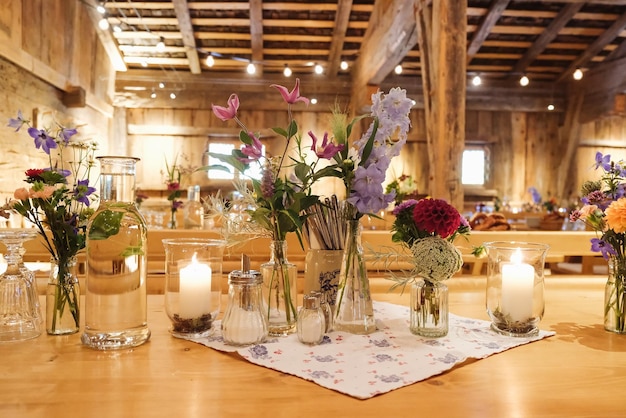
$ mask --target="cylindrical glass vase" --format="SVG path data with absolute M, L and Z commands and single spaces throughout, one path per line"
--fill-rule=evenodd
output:
M 608 278 L 605 286 L 604 328 L 608 331 L 620 334 L 626 334 L 626 259 L 611 256 L 608 261 Z
M 165 266 L 165 304 L 166 312 L 172 323 L 171 335 L 178 337 L 201 337 L 211 334 L 213 324 L 220 310 L 223 253 L 226 241 L 211 239 L 179 238 L 181 239 L 163 239 L 166 257 Z
M 426 337 L 442 337 L 447 335 L 448 331 L 449 318 L 448 299 L 448 286 L 441 282 L 419 279 L 411 285 L 410 302 L 410 330 L 413 334 Z
M 75 256 L 65 260 L 57 260 L 51 257 L 51 269 L 46 291 L 46 330 L 49 335 L 59 335 L 72 334 L 79 331 L 80 321 L 80 287 L 77 275 L 77 260 Z
M 268 332 L 270 336 L 284 336 L 295 332 L 297 321 L 297 291 L 296 287 L 297 273 L 297 266 L 287 261 L 287 245 L 286 241 L 273 241 L 270 246 L 270 261 L 261 265 L 260 270 L 263 277 L 263 292 L 264 300 L 266 304 L 264 308 L 268 319 Z
M 516 336 L 523 337 L 538 334 L 538 324 L 543 316 L 545 307 L 544 296 L 544 271 L 545 257 L 549 246 L 541 243 L 515 242 L 506 242 L 502 241 L 485 243 L 488 255 L 486 301 L 487 311 L 492 321 L 491 327 L 494 331 L 509 336 Z
M 130 157 L 98 157 L 101 166 L 100 189 L 100 206 L 88 221 L 86 242 L 87 266 L 85 297 L 85 327 L 81 342 L 92 348 L 102 350 L 122 349 L 141 345 L 149 339 L 150 333 L 147 322 L 147 289 L 146 285 L 147 269 L 147 230 L 144 218 L 137 209 L 134 199 L 135 181 L 135 166 L 138 159 Z
M 308 294 L 315 290 L 321 292 L 321 302 L 327 302 L 333 311 L 335 303 L 344 250 L 339 250 L 308 249 L 305 258 L 305 272 L 303 293 Z

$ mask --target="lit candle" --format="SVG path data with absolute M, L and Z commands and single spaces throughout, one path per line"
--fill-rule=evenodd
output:
M 504 263 L 502 266 L 502 279 L 501 310 L 503 315 L 510 316 L 510 320 L 514 322 L 526 322 L 532 315 L 533 294 L 535 270 L 533 266 L 522 262 L 521 250 L 518 248 L 511 258 L 511 263 Z
M 191 319 L 200 318 L 202 315 L 210 313 L 210 301 L 211 291 L 212 271 L 209 265 L 197 262 L 195 253 L 192 258 L 192 262 L 180 270 L 179 307 L 179 317 L 186 319 Z

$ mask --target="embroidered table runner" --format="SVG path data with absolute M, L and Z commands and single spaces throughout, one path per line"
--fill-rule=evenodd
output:
M 263 344 L 241 348 L 224 344 L 221 336 L 220 321 L 216 321 L 213 336 L 188 339 L 220 351 L 236 352 L 252 363 L 294 375 L 330 389 L 361 399 L 366 399 L 437 375 L 470 358 L 481 359 L 500 352 L 554 335 L 554 332 L 540 331 L 538 335 L 528 338 L 507 337 L 498 334 L 490 329 L 490 322 L 462 317 L 450 314 L 449 332 L 446 337 L 432 339 L 415 336 L 409 332 L 409 307 L 382 302 L 373 302 L 378 331 L 368 335 L 357 335 L 335 331 L 324 337 L 322 344 L 311 347 L 300 343 L 295 334 L 279 338 L 271 338 Z

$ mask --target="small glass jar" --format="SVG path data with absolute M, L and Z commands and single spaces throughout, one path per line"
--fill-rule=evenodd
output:
M 242 269 L 230 272 L 228 281 L 229 285 L 228 304 L 221 326 L 223 339 L 226 344 L 239 346 L 262 343 L 268 336 L 268 327 L 266 315 L 264 315 L 262 289 L 263 277 L 260 272 L 249 269 L 249 260 L 245 254 L 242 258 Z
M 333 313 L 329 302 L 325 298 L 323 293 L 319 291 L 311 291 L 309 295 L 319 298 L 320 302 L 320 308 L 324 314 L 325 324 L 325 333 L 332 331 Z
M 307 345 L 316 345 L 321 343 L 324 336 L 326 324 L 325 323 L 324 314 L 320 306 L 320 302 L 319 297 L 311 295 L 305 295 L 303 298 L 303 306 L 298 315 L 297 326 L 297 332 L 299 341 Z

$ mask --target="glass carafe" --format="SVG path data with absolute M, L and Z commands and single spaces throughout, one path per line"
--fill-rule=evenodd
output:
M 89 347 L 102 350 L 120 349 L 137 346 L 147 341 L 151 335 L 147 323 L 147 289 L 146 285 L 147 267 L 146 259 L 147 247 L 147 231 L 144 219 L 137 208 L 134 199 L 135 177 L 135 164 L 140 159 L 129 157 L 98 157 L 101 167 L 100 190 L 100 206 L 90 219 L 87 226 L 87 268 L 85 296 L 85 328 L 81 341 Z

